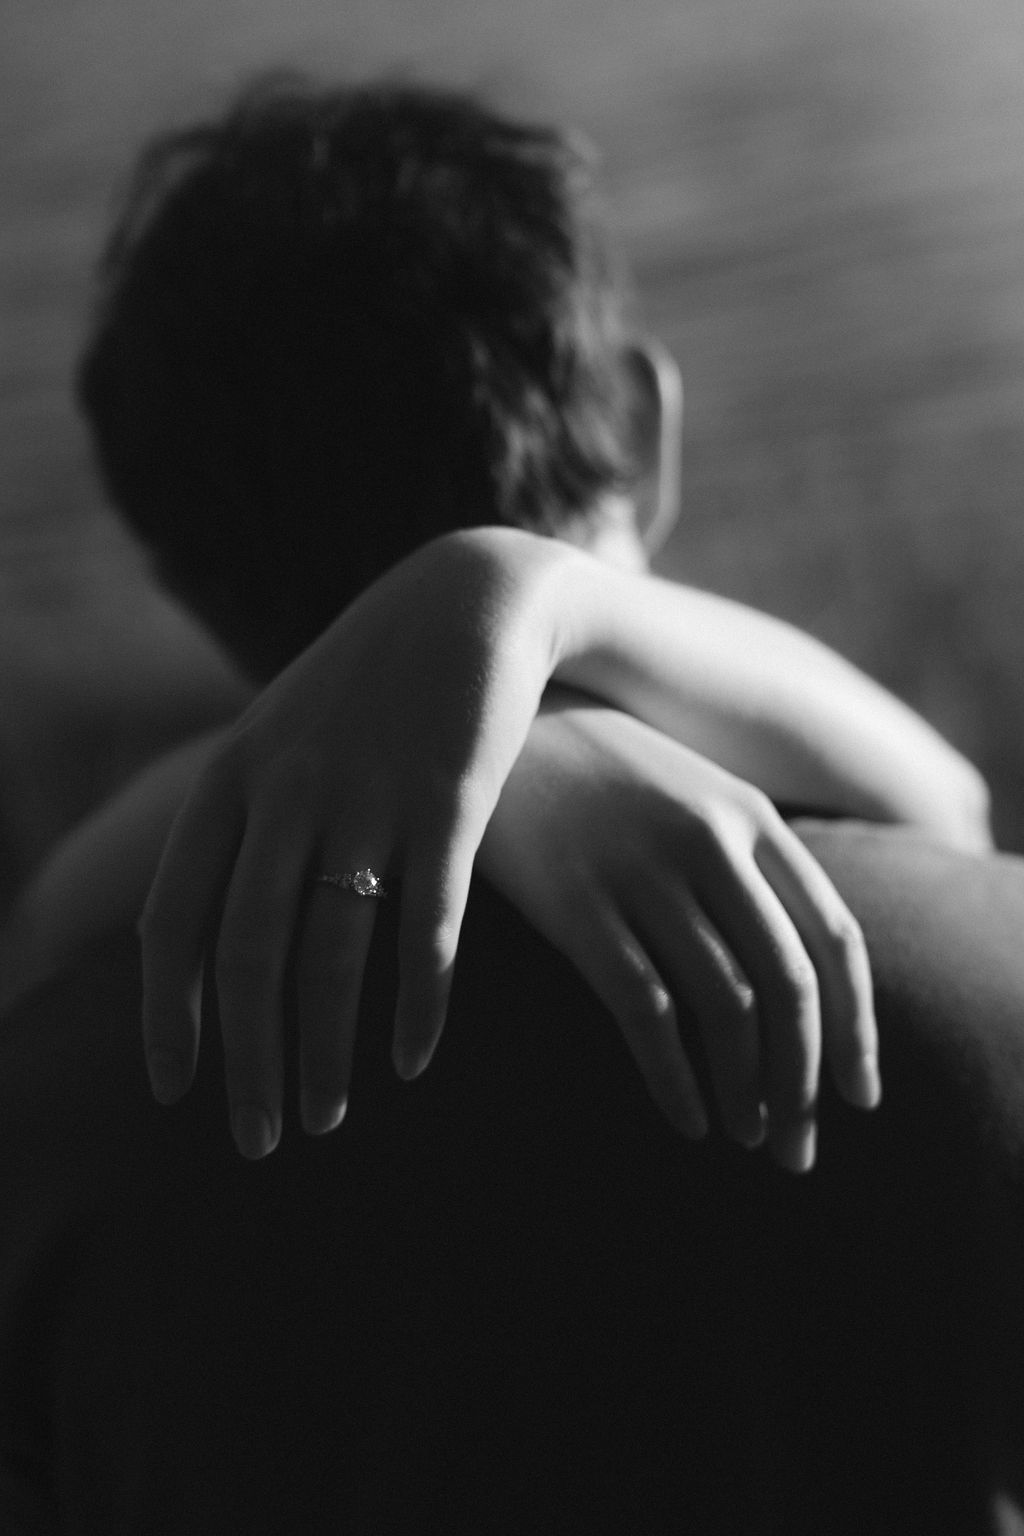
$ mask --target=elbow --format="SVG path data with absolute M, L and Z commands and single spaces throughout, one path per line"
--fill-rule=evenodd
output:
M 992 805 L 988 784 L 982 775 L 973 765 L 965 761 L 965 782 L 962 806 L 962 823 L 964 831 L 965 847 L 974 852 L 990 852 L 994 846 L 991 823 Z
M 939 833 L 945 843 L 962 852 L 980 854 L 991 852 L 994 846 L 991 825 L 991 795 L 985 779 L 974 765 L 957 754 L 950 782 L 942 798 L 942 804 L 932 830 Z

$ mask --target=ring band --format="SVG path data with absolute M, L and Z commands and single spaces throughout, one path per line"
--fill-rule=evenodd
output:
M 314 877 L 315 883 L 323 883 L 339 889 L 348 890 L 360 896 L 381 899 L 385 899 L 388 893 L 384 881 L 367 866 L 352 872 L 338 873 L 321 873 Z

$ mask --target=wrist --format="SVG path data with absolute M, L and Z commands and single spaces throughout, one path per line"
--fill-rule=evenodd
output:
M 479 618 L 486 623 L 493 614 L 494 624 L 518 648 L 527 646 L 545 683 L 567 659 L 584 655 L 596 607 L 589 567 L 600 567 L 592 557 L 553 536 L 505 526 L 483 526 L 455 531 L 433 541 L 433 547 L 456 571 L 460 591 L 473 591 Z
M 610 565 L 588 553 L 572 549 L 557 590 L 558 619 L 552 680 L 569 688 L 578 690 L 659 727 L 666 728 L 664 713 L 657 708 L 669 691 L 673 710 L 677 709 L 675 675 L 662 617 L 657 611 L 659 597 L 656 580 L 649 575 Z
M 610 664 L 622 657 L 621 637 L 616 634 L 617 622 L 625 606 L 631 605 L 640 593 L 630 593 L 629 584 L 639 581 L 587 551 L 571 545 L 561 545 L 559 561 L 551 563 L 542 599 L 546 604 L 546 621 L 550 627 L 552 681 L 586 692 L 600 694 Z

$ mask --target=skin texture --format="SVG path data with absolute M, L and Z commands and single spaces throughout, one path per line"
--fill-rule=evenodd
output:
M 531 770 L 550 795 L 571 798 L 564 754 L 607 771 L 592 821 L 636 816 L 634 844 L 654 856 L 652 825 L 674 865 L 655 912 L 633 910 L 640 871 L 593 839 L 594 890 L 611 881 L 582 935 L 548 907 L 541 861 L 524 884 L 521 835 L 504 837 L 493 879 L 511 881 L 614 1009 L 647 1082 L 675 1123 L 699 1135 L 706 1118 L 673 1022 L 684 1002 L 700 1016 L 720 1111 L 732 1134 L 749 1143 L 767 1131 L 776 1158 L 797 1171 L 814 1162 L 814 1112 L 823 1048 L 841 1092 L 863 1106 L 879 1097 L 870 986 L 857 922 L 784 825 L 768 798 L 923 826 L 959 842 L 977 833 L 969 772 L 921 722 L 813 642 L 735 605 L 676 590 L 642 573 L 641 525 L 661 536 L 678 510 L 681 391 L 672 361 L 631 341 L 577 150 L 557 131 L 505 123 L 471 100 L 385 84 L 350 93 L 263 82 L 244 92 L 225 119 L 152 146 L 107 248 L 97 323 L 79 369 L 79 392 L 113 501 L 149 548 L 164 579 L 265 683 L 365 584 L 372 582 L 248 710 L 201 775 L 173 829 L 142 919 L 147 1045 L 154 1092 L 171 1102 L 190 1085 L 198 1043 L 198 980 L 208 959 L 219 991 L 230 1109 L 239 1148 L 252 1158 L 272 1150 L 281 1134 L 282 1014 L 288 988 L 298 993 L 303 1119 L 309 1130 L 331 1129 L 344 1113 L 363 964 L 378 905 L 316 882 L 317 874 L 371 867 L 395 885 L 400 912 L 394 1065 L 404 1079 L 423 1072 L 440 1039 L 473 860 L 551 681 L 577 688 L 661 734 L 629 740 L 612 720 L 562 720 Z M 456 516 L 569 531 L 624 567 L 618 573 L 583 552 L 506 527 L 465 531 L 413 548 Z
M 215 951 L 229 1095 L 237 1143 L 247 1156 L 264 1156 L 279 1138 L 283 991 L 293 942 L 303 1046 L 304 1119 L 310 1130 L 330 1129 L 344 1115 L 362 969 L 378 904 L 308 884 L 312 872 L 370 866 L 399 884 L 399 989 L 394 1038 L 394 1065 L 407 1078 L 424 1070 L 440 1037 L 473 858 L 550 679 L 574 666 L 565 619 L 569 574 L 581 561 L 588 575 L 579 590 L 595 602 L 599 561 L 555 543 L 507 530 L 476 530 L 437 541 L 391 571 L 257 701 L 195 787 L 173 829 L 142 922 L 146 991 L 145 1033 L 154 1092 L 169 1103 L 188 1090 L 198 1039 L 197 985 L 204 955 L 223 903 Z M 672 1010 L 692 1003 L 709 1039 L 730 1019 L 729 1046 L 712 1052 L 717 1103 L 730 1134 L 749 1145 L 762 1139 L 758 1103 L 768 1102 L 768 1138 L 777 1161 L 798 1172 L 814 1161 L 814 1112 L 823 1039 L 839 1091 L 863 1108 L 879 1096 L 869 975 L 858 924 L 762 793 L 666 741 L 672 760 L 652 782 L 650 738 L 624 743 L 621 729 L 596 716 L 559 724 L 569 748 L 549 747 L 545 795 L 570 799 L 595 763 L 594 731 L 618 730 L 618 740 L 600 748 L 610 769 L 590 826 L 619 824 L 627 801 L 653 843 L 661 816 L 673 816 L 677 925 L 700 962 L 700 982 L 662 930 L 650 943 L 649 921 L 630 910 L 649 859 L 607 864 L 588 853 L 588 873 L 602 893 L 584 929 L 570 936 L 548 905 L 551 873 L 535 858 L 528 875 L 522 839 L 505 839 L 507 879 L 548 936 L 566 950 L 613 1010 L 655 1097 L 677 1127 L 700 1135 L 707 1106 L 698 1107 L 691 1064 L 679 1047 Z M 565 751 L 576 758 L 575 780 L 564 777 Z M 457 606 L 438 597 L 459 591 Z

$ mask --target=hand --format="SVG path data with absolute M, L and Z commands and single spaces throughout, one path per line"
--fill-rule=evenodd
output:
M 200 1026 L 198 1002 L 203 962 L 217 926 L 215 969 L 232 1125 L 240 1151 L 255 1158 L 273 1149 L 281 1132 L 283 991 L 288 958 L 295 953 L 301 1033 L 300 1082 L 303 1125 L 312 1133 L 331 1130 L 345 1113 L 361 981 L 377 903 L 312 881 L 317 873 L 370 867 L 391 883 L 400 879 L 399 988 L 393 1050 L 397 1070 L 408 1078 L 425 1069 L 441 1033 L 464 906 L 477 847 L 510 766 L 520 750 L 554 663 L 541 592 L 570 550 L 554 541 L 510 530 L 480 529 L 439 539 L 405 560 L 369 589 L 246 712 L 195 785 L 173 826 L 143 917 L 144 1037 L 153 1092 L 170 1103 L 187 1091 L 194 1073 Z
M 855 1106 L 874 1107 L 880 1095 L 870 972 L 860 929 L 822 869 L 762 793 L 629 716 L 552 695 L 532 729 L 484 836 L 479 866 L 549 941 L 571 959 L 615 1017 L 654 1100 L 672 1124 L 689 1136 L 703 1135 L 708 1121 L 679 1025 L 695 1023 L 723 1125 L 742 1144 L 756 1147 L 766 1134 L 776 1161 L 796 1173 L 812 1167 L 815 1153 L 815 1112 L 822 1047 L 839 1093 Z

